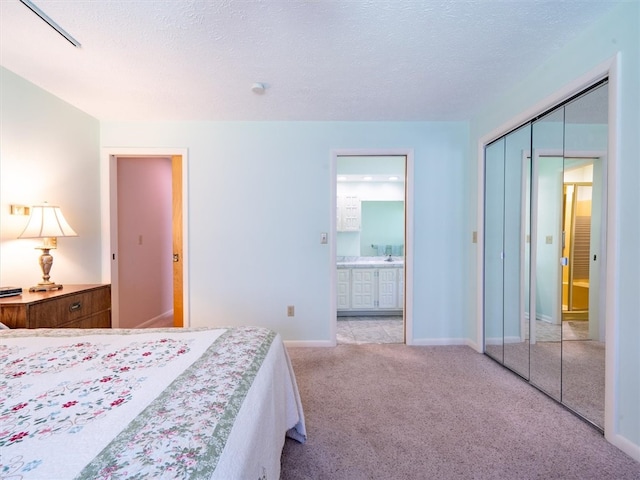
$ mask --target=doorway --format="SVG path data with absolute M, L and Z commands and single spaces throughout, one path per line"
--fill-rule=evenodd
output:
M 405 343 L 406 336 L 405 291 L 407 212 L 407 191 L 406 184 L 408 159 L 406 155 L 364 155 L 342 154 L 336 156 L 335 194 L 336 212 L 335 246 L 336 294 L 336 344 L 388 343 Z
M 129 149 L 103 150 L 103 171 L 105 180 L 102 185 L 103 209 L 103 261 L 104 281 L 112 285 L 112 325 L 119 328 L 169 326 L 180 327 L 189 325 L 188 308 L 184 293 L 188 288 L 186 237 L 187 212 L 186 195 L 186 150 Z M 149 230 L 145 224 L 150 219 L 142 218 L 132 227 L 125 225 L 120 217 L 126 217 L 127 208 L 120 196 L 120 190 L 126 188 L 119 173 L 120 159 L 127 159 L 142 175 L 151 174 L 154 178 L 147 187 L 151 189 L 151 195 L 141 195 L 136 202 L 147 204 L 146 211 L 137 204 L 130 203 L 131 210 L 136 210 L 139 215 L 155 216 L 155 226 Z M 140 263 L 151 250 L 155 250 L 155 266 L 153 259 L 140 273 L 133 273 L 137 281 L 131 286 L 131 273 L 126 270 L 134 264 Z M 132 289 L 141 295 L 135 301 L 146 305 L 133 311 L 127 307 L 127 297 Z M 160 295 L 172 300 L 161 305 L 151 297 Z M 148 169 L 144 165 L 157 167 Z
M 593 177 L 593 163 L 589 161 L 587 165 L 566 171 L 564 175 L 563 208 L 563 230 L 562 257 L 564 261 L 562 284 L 562 318 L 563 322 L 589 321 L 590 262 L 590 250 L 592 231 Z

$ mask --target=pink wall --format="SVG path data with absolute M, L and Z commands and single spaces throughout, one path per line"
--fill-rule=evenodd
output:
M 121 328 L 133 328 L 158 317 L 170 314 L 173 307 L 172 277 L 171 166 L 171 158 L 125 158 L 119 157 L 117 161 L 118 241 L 119 320 Z

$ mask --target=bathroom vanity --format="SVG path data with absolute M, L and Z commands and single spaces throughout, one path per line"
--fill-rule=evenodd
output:
M 342 257 L 337 260 L 337 310 L 339 316 L 358 315 L 394 315 L 402 312 L 404 305 L 404 262 L 402 257 Z

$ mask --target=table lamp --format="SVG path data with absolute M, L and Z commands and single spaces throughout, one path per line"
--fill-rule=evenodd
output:
M 77 234 L 70 226 L 65 219 L 59 206 L 49 205 L 46 201 L 41 205 L 36 205 L 31 208 L 31 214 L 28 222 L 24 230 L 17 238 L 43 238 L 43 245 L 34 248 L 43 250 L 39 260 L 43 275 L 42 281 L 29 289 L 30 292 L 39 291 L 60 290 L 63 286 L 50 281 L 50 272 L 53 262 L 53 258 L 49 251 L 57 247 L 57 237 L 66 237 L 77 236 Z

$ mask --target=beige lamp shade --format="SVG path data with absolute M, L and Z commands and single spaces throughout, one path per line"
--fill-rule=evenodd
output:
M 35 238 L 64 237 L 77 236 L 77 233 L 73 230 L 64 217 L 59 206 L 50 205 L 45 202 L 44 204 L 31 207 L 31 214 L 28 222 L 24 230 L 17 238 Z

